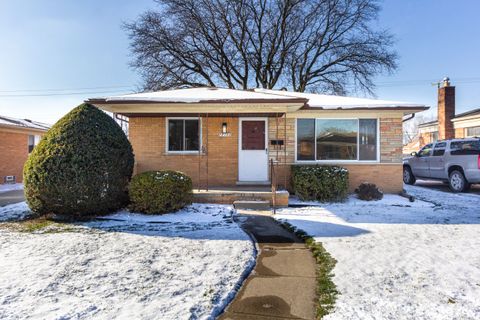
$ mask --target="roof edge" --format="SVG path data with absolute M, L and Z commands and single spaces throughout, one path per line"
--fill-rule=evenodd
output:
M 50 129 L 48 128 L 39 128 L 23 126 L 11 124 L 0 124 L 0 128 L 8 129 L 13 130 L 29 131 L 40 132 L 46 132 Z
M 193 102 L 171 101 L 158 101 L 146 99 L 135 99 L 127 100 L 123 99 L 119 100 L 102 98 L 92 98 L 84 101 L 85 103 L 96 104 L 180 104 L 223 104 L 246 104 L 248 103 L 265 104 L 265 103 L 272 104 L 272 103 L 279 104 L 291 103 L 306 104 L 309 99 L 303 98 L 279 99 L 232 99 L 210 100 L 201 100 Z

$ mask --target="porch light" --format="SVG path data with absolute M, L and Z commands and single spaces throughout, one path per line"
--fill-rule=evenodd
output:
M 227 132 L 227 123 L 225 122 L 223 123 L 222 124 L 222 134 L 226 134 Z

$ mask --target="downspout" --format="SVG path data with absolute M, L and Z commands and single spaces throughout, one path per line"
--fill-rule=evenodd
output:
M 124 116 L 120 116 L 119 114 L 115 113 L 113 113 L 113 117 L 114 119 L 119 121 L 120 122 L 119 124 L 120 126 L 127 136 L 128 137 L 129 122 L 128 117 Z M 125 128 L 124 126 L 125 124 Z
M 414 118 L 415 117 L 415 113 L 412 113 L 408 118 L 404 119 L 402 119 L 402 122 L 405 122 L 410 120 Z
M 287 108 L 285 111 L 284 118 L 284 142 L 283 146 L 284 150 L 284 169 L 283 167 L 284 175 L 284 190 L 287 190 L 287 147 L 287 110 L 288 112 Z
M 208 143 L 209 139 L 209 115 L 207 112 L 206 117 L 206 148 L 205 152 L 206 158 L 206 191 L 208 191 L 209 187 L 209 147 Z
M 202 144 L 201 133 L 202 122 L 201 119 L 201 115 L 202 114 L 198 113 L 198 133 L 199 141 L 198 160 L 198 190 L 200 193 L 201 185 L 201 181 L 200 183 L 201 177 L 201 153 L 202 151 L 200 145 Z

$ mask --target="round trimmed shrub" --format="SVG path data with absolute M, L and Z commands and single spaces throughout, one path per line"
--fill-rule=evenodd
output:
M 180 172 L 168 170 L 163 170 L 159 171 L 152 171 L 141 173 L 133 177 L 129 187 L 130 205 L 130 211 L 139 212 L 149 214 L 159 214 L 177 211 L 183 208 L 187 205 L 191 204 L 192 200 L 192 181 L 190 177 Z
M 79 218 L 86 216 L 108 213 L 123 207 L 128 203 L 128 184 L 132 174 L 134 162 L 134 157 L 131 145 L 120 126 L 107 114 L 93 106 L 88 104 L 82 104 L 75 108 L 57 122 L 46 134 L 32 152 L 27 161 L 24 168 L 24 189 L 27 202 L 31 210 L 38 214 L 54 214 Z
M 334 166 L 306 165 L 294 165 L 292 168 L 292 188 L 294 193 L 300 200 L 307 201 L 319 201 L 324 202 L 341 201 L 345 199 L 348 193 L 348 187 L 349 183 L 348 176 L 348 170 L 342 167 Z

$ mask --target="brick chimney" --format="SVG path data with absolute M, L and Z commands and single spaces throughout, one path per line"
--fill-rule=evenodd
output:
M 450 85 L 449 77 L 445 77 L 438 89 L 438 139 L 441 140 L 447 139 L 451 139 L 455 137 L 454 127 L 452 121 L 455 115 L 455 87 Z

